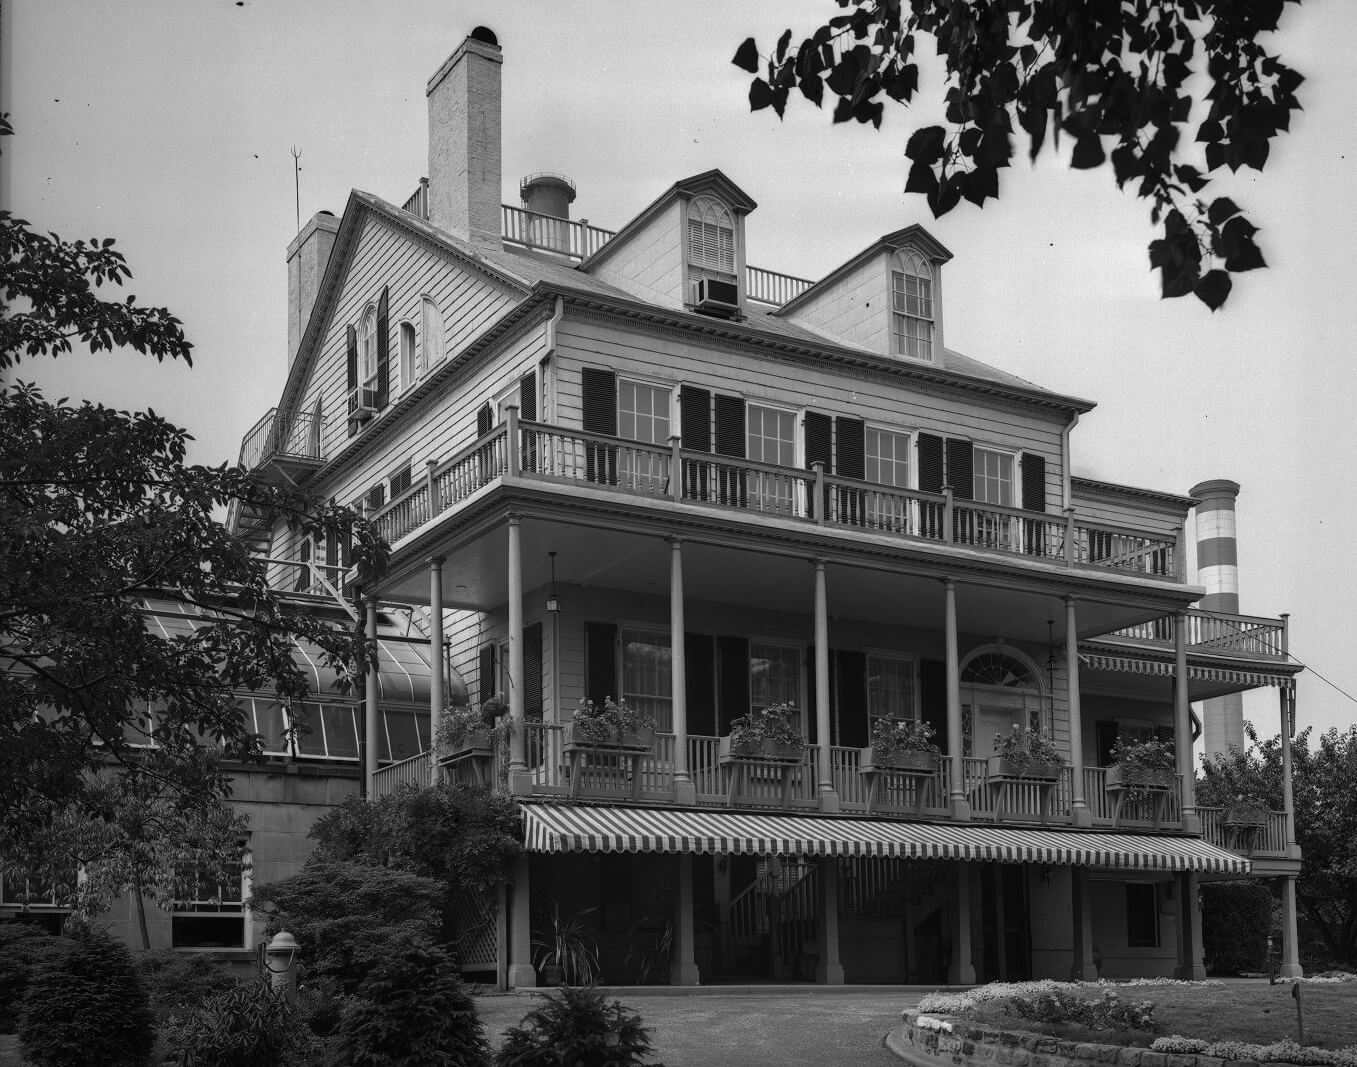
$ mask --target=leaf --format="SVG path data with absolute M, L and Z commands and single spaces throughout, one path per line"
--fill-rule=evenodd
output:
M 905 156 L 916 163 L 930 166 L 941 160 L 945 143 L 945 130 L 940 126 L 921 127 L 911 135 L 905 149 Z
M 750 85 L 749 94 L 749 100 L 751 111 L 756 111 L 771 106 L 774 101 L 774 95 L 772 90 L 762 78 L 755 78 Z
M 1194 287 L 1193 291 L 1198 298 L 1210 308 L 1213 312 L 1224 304 L 1232 288 L 1232 281 L 1228 274 L 1225 270 L 1213 269 L 1201 277 Z
M 937 179 L 931 167 L 920 163 L 916 163 L 911 167 L 905 189 L 905 193 L 919 193 L 929 197 L 933 196 L 937 187 Z
M 1213 226 L 1220 227 L 1229 219 L 1238 214 L 1240 210 L 1230 198 L 1222 196 L 1212 201 L 1208 211 L 1208 218 Z
M 1266 263 L 1253 240 L 1253 235 L 1258 230 L 1242 216 L 1237 216 L 1225 223 L 1220 235 L 1220 249 L 1225 258 L 1225 270 L 1238 273 L 1264 267 Z
M 732 60 L 733 64 L 751 74 L 757 74 L 760 64 L 760 58 L 754 37 L 748 37 L 739 47 Z
M 818 107 L 822 105 L 823 91 L 823 84 L 818 76 L 808 76 L 802 78 L 798 84 L 799 89 L 805 97 Z
M 1071 166 L 1076 169 L 1091 169 L 1100 166 L 1106 159 L 1099 134 L 1091 132 L 1080 135 L 1075 143 L 1071 161 Z

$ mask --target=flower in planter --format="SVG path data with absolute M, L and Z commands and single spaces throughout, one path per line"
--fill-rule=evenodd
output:
M 1122 781 L 1126 787 L 1128 798 L 1134 801 L 1149 799 L 1152 795 L 1154 787 L 1172 783 L 1176 768 L 1176 755 L 1172 741 L 1160 740 L 1157 736 L 1148 740 L 1136 741 L 1118 737 L 1110 752 L 1113 765 L 1120 769 Z
M 1240 793 L 1226 807 L 1224 815 L 1225 822 L 1238 825 L 1259 826 L 1267 824 L 1270 809 L 1267 804 L 1253 795 Z
M 445 751 L 455 751 L 464 746 L 468 738 L 478 732 L 486 732 L 492 744 L 507 739 L 510 728 L 510 723 L 491 710 L 495 697 L 478 707 L 467 705 L 446 709 L 440 717 L 438 731 L 435 741 L 437 749 Z
M 1008 734 L 996 734 L 994 744 L 994 755 L 1007 761 L 1015 773 L 1021 775 L 1034 768 L 1047 768 L 1063 766 L 1064 757 L 1045 730 L 1035 730 L 1014 724 Z
M 615 701 L 608 695 L 601 706 L 591 699 L 581 699 L 573 715 L 572 720 L 576 739 L 601 744 L 607 744 L 617 740 L 633 739 L 643 730 L 654 728 L 654 717 L 631 708 L 624 699 Z
M 805 743 L 798 726 L 796 709 L 791 703 L 784 703 L 753 710 L 732 720 L 729 737 L 731 749 L 759 749 L 766 743 L 785 746 L 798 753 L 803 749 Z
M 874 719 L 870 743 L 874 757 L 879 760 L 889 760 L 907 752 L 917 752 L 940 756 L 942 751 L 932 740 L 935 732 L 930 725 L 920 720 L 896 719 L 882 716 Z

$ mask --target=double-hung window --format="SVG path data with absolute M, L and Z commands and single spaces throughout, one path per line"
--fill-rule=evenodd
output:
M 632 708 L 653 718 L 657 732 L 668 732 L 672 730 L 672 671 L 669 635 L 624 627 L 621 632 L 622 660 L 622 696 Z
M 977 446 L 973 450 L 973 499 L 978 503 L 1010 508 L 1014 507 L 1015 481 L 1015 457 L 1010 453 Z M 1015 524 L 1011 516 L 979 511 L 975 516 L 974 543 L 987 547 L 1004 549 L 1009 547 Z
M 623 378 L 618 381 L 617 436 L 651 447 L 621 449 L 618 465 L 618 478 L 621 485 L 644 492 L 658 494 L 663 492 L 667 483 L 669 460 L 669 437 L 671 433 L 672 390 L 668 387 Z
M 905 490 L 911 488 L 910 459 L 912 440 L 910 434 L 877 427 L 867 427 L 864 434 L 865 456 L 864 476 L 867 481 L 883 486 Z M 911 500 L 905 495 L 886 492 L 867 493 L 866 518 L 869 527 L 897 532 L 908 532 L 910 528 L 908 512 Z
M 789 472 L 796 464 L 795 412 L 789 410 L 751 404 L 746 409 L 746 457 L 754 462 L 788 468 L 788 473 L 751 469 L 748 475 L 749 506 L 754 509 L 789 514 L 794 513 L 795 497 L 794 490 L 799 481 Z
M 912 660 L 897 656 L 868 652 L 866 658 L 868 722 L 877 718 L 912 719 L 916 717 L 916 706 L 915 665 Z
M 247 913 L 243 903 L 249 896 L 250 870 L 248 852 L 239 862 L 228 865 L 226 880 L 218 882 L 202 868 L 190 863 L 181 864 L 176 870 L 175 900 L 171 921 L 172 947 L 179 948 L 242 949 L 250 947 Z
M 799 716 L 804 706 L 802 699 L 801 652 L 800 647 L 767 643 L 752 642 L 750 646 L 750 691 L 752 708 L 759 709 L 786 703 L 796 708 Z
M 911 359 L 933 361 L 934 310 L 932 270 L 926 260 L 915 251 L 908 250 L 896 254 L 892 272 L 892 336 L 894 353 Z
M 377 330 L 377 311 L 375 306 L 369 306 L 363 314 L 360 324 L 358 341 L 359 355 L 360 384 L 366 388 L 376 388 L 378 371 Z

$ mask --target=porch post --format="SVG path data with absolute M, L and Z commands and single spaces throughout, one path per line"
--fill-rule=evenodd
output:
M 510 742 L 509 787 L 512 793 L 531 793 L 531 781 L 527 771 L 525 756 L 525 741 L 524 672 L 522 634 L 523 628 L 523 585 L 521 551 L 521 518 L 515 514 L 508 517 L 508 647 L 509 665 L 508 694 L 511 727 Z
M 1283 807 L 1285 814 L 1285 852 L 1288 858 L 1300 858 L 1296 839 L 1291 741 L 1295 714 L 1295 691 L 1294 687 L 1280 689 L 1280 731 L 1282 758 Z
M 510 895 L 511 899 L 510 913 L 508 986 L 518 988 L 533 988 L 537 985 L 535 972 L 531 960 L 531 922 L 529 868 L 529 853 L 523 852 L 517 857 L 514 879 Z
M 670 603 L 671 689 L 672 725 L 674 736 L 673 774 L 675 803 L 687 805 L 696 805 L 695 787 L 689 772 L 688 759 L 688 732 L 686 702 L 686 665 L 684 644 L 685 622 L 681 539 L 673 536 L 670 540 L 671 552 Z M 691 856 L 684 856 L 689 862 L 689 871 L 686 877 L 689 899 L 689 920 L 691 924 Z
M 1077 981 L 1095 981 L 1098 976 L 1093 954 L 1093 927 L 1090 894 L 1090 882 L 1087 868 L 1073 865 L 1070 869 L 1073 936 L 1073 948 L 1070 978 Z
M 1281 880 L 1281 900 L 1282 954 L 1279 971 L 1280 977 L 1290 979 L 1303 977 L 1303 973 L 1298 953 L 1297 908 L 1297 878 L 1293 875 L 1286 875 Z
M 971 895 L 968 863 L 964 861 L 954 861 L 954 881 L 953 908 L 951 912 L 951 930 L 952 952 L 948 970 L 948 983 L 954 985 L 970 985 L 976 982 L 975 968 L 972 956 L 971 929 Z
M 1201 826 L 1195 804 L 1195 789 L 1186 646 L 1188 614 L 1180 610 L 1175 619 L 1175 743 L 1181 786 L 1180 810 L 1183 830 L 1189 833 L 1201 833 Z
M 817 939 L 819 946 L 816 979 L 820 984 L 835 985 L 844 985 L 844 975 L 840 956 L 838 898 L 838 863 L 834 856 L 824 856 L 819 859 L 818 880 Z
M 691 853 L 678 853 L 676 857 L 677 888 L 674 921 L 673 957 L 670 980 L 672 986 L 695 986 L 699 984 L 700 975 L 695 960 L 693 889 L 693 866 Z
M 1184 980 L 1201 980 L 1205 978 L 1200 918 L 1198 907 L 1198 877 L 1195 872 L 1183 871 L 1175 875 L 1178 900 L 1178 958 L 1175 977 Z
M 367 665 L 365 672 L 365 685 L 364 746 L 365 762 L 364 769 L 366 793 L 369 799 L 375 799 L 375 775 L 378 769 L 378 725 L 380 713 L 379 667 L 377 661 Z M 377 638 L 377 611 L 375 599 L 367 599 L 365 606 L 366 610 L 365 629 L 367 639 L 370 644 L 375 643 Z
M 945 648 L 947 699 L 947 748 L 950 764 L 950 786 L 949 805 L 953 819 L 969 820 L 971 815 L 969 800 L 965 790 L 963 747 L 963 739 L 955 581 L 949 578 L 943 580 L 945 592 Z
M 829 659 L 825 560 L 816 558 L 814 586 L 814 617 L 816 721 L 819 754 L 818 767 L 819 780 L 818 793 L 820 810 L 830 812 L 839 811 L 839 797 L 834 786 L 832 774 L 832 746 L 829 679 Z
M 429 637 L 430 683 L 430 736 L 434 754 L 431 764 L 430 785 L 438 782 L 438 767 L 436 753 L 436 744 L 445 694 L 443 650 L 443 608 L 442 557 L 435 557 L 430 560 L 430 633 Z
M 1066 597 L 1066 638 L 1067 694 L 1070 741 L 1070 762 L 1072 778 L 1072 816 L 1074 825 L 1083 827 L 1092 826 L 1092 815 L 1085 797 L 1085 785 L 1083 777 L 1084 759 L 1080 694 L 1080 668 L 1079 664 L 1075 597 Z

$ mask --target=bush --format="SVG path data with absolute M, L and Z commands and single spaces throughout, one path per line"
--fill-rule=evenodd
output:
M 151 1010 L 158 1026 L 163 1026 L 171 1016 L 182 1015 L 206 1001 L 210 997 L 236 988 L 242 982 L 219 956 L 208 954 L 186 954 L 167 949 L 138 953 L 133 960 L 148 996 Z
M 1226 882 L 1201 886 L 1203 948 L 1209 969 L 1214 973 L 1265 972 L 1268 968 L 1266 939 L 1273 929 L 1275 904 L 1269 887 L 1253 882 Z
M 175 1021 L 166 1031 L 166 1050 L 176 1063 L 191 1064 L 195 1067 L 275 1067 L 310 1064 L 317 1060 L 322 1045 L 309 1031 L 290 1002 L 284 997 L 273 993 L 266 979 L 259 979 L 213 995 Z
M 0 1033 L 9 1034 L 14 1033 L 24 996 L 33 972 L 43 961 L 68 949 L 71 944 L 70 939 L 54 937 L 39 927 L 21 922 L 0 922 Z
M 559 997 L 548 997 L 543 1006 L 527 1014 L 520 1025 L 509 1030 L 496 1062 L 497 1067 L 544 1067 L 569 1064 L 579 1067 L 640 1067 L 651 1049 L 648 1032 L 641 1025 L 641 1018 L 615 1000 L 609 1005 L 597 989 L 565 987 Z
M 435 946 L 411 942 L 370 970 L 361 995 L 350 1000 L 335 1037 L 340 1051 L 335 1063 L 348 1067 L 484 1067 L 489 1063 L 490 1051 L 472 1001 L 446 953 Z
M 1050 1024 L 1065 1024 L 1096 1031 L 1154 1030 L 1154 1004 L 1148 1000 L 1129 1004 L 1122 1003 L 1114 990 L 1105 988 L 1101 997 L 1086 999 L 1075 994 L 1062 991 L 1043 992 L 1034 996 L 1016 996 L 999 1004 L 999 1008 L 1022 1018 L 1036 1020 Z
M 154 1022 L 142 984 L 126 948 L 103 930 L 82 930 L 65 950 L 49 956 L 30 976 L 18 1027 L 21 1051 L 34 1067 L 85 1067 L 91 1063 L 111 1067 L 139 1067 L 147 1062 L 154 1042 Z

